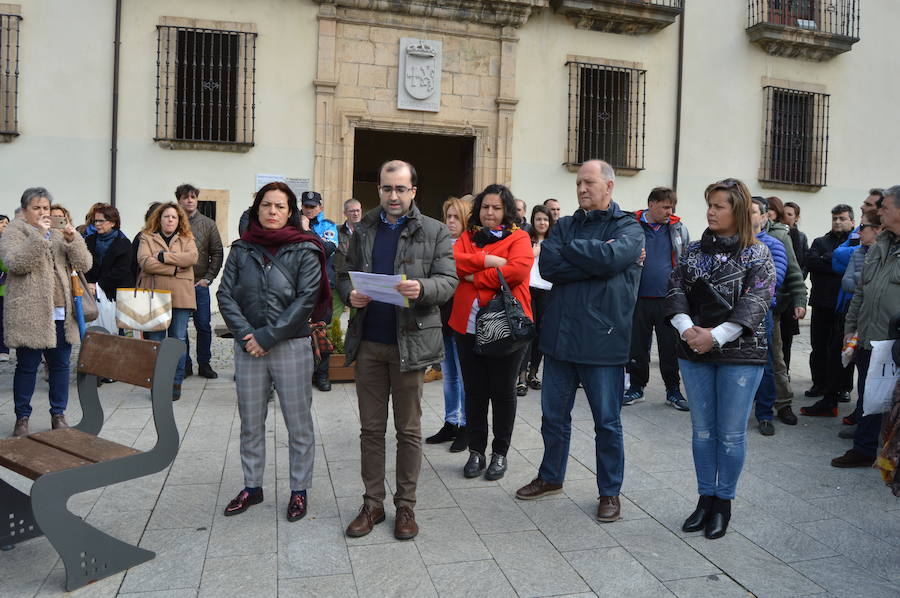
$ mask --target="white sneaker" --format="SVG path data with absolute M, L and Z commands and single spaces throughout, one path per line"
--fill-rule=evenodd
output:
M 0 353 L 0 362 L 7 362 L 11 359 L 8 353 Z

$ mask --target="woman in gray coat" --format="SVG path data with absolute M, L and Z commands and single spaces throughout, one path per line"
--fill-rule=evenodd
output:
M 50 213 L 51 195 L 44 187 L 26 189 L 21 198 L 22 216 L 11 222 L 0 239 L 0 258 L 8 270 L 7 287 L 3 314 L 6 345 L 17 349 L 17 363 L 14 377 L 13 390 L 16 418 L 13 436 L 28 436 L 31 401 L 42 356 L 46 357 L 49 373 L 51 425 L 53 429 L 69 427 L 63 415 L 68 402 L 69 364 L 72 344 L 79 341 L 79 329 L 74 316 L 70 277 L 72 270 L 87 271 L 92 267 L 92 257 L 83 240 L 70 223 L 60 229 L 52 226 Z

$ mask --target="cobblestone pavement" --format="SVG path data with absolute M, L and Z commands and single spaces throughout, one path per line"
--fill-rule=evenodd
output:
M 342 531 L 361 503 L 357 409 L 353 384 L 337 384 L 330 393 L 315 392 L 316 465 L 309 516 L 292 524 L 283 516 L 288 496 L 286 431 L 275 406 L 270 407 L 264 503 L 239 516 L 224 518 L 222 508 L 242 486 L 230 342 L 216 339 L 214 351 L 219 380 L 186 379 L 183 399 L 173 405 L 182 440 L 180 452 L 171 468 L 150 477 L 78 495 L 70 501 L 70 509 L 113 535 L 157 552 L 156 559 L 76 592 L 76 596 L 188 597 L 193 596 L 463 596 L 740 597 L 825 596 L 894 597 L 900 593 L 900 502 L 891 496 L 873 469 L 831 469 L 828 460 L 848 449 L 849 441 L 839 439 L 840 420 L 804 418 L 793 428 L 776 423 L 775 437 L 760 437 L 751 420 L 748 457 L 728 535 L 716 541 L 679 531 L 682 519 L 692 510 L 697 495 L 690 451 L 689 415 L 663 406 L 664 389 L 655 371 L 645 401 L 622 409 L 626 461 L 622 521 L 597 524 L 592 419 L 583 395 L 574 406 L 572 448 L 564 494 L 529 502 L 515 501 L 514 491 L 533 477 L 542 454 L 539 392 L 520 399 L 507 477 L 499 482 L 463 478 L 461 471 L 467 455 L 448 453 L 447 445 L 425 446 L 417 511 L 421 532 L 413 542 L 392 539 L 393 508 L 388 506 L 388 520 L 367 537 L 349 540 Z M 46 539 L 35 539 L 0 554 L 0 597 L 62 595 L 64 570 Z M 107 420 L 101 436 L 145 449 L 156 440 L 146 391 L 118 383 L 101 387 Z M 436 432 L 442 420 L 442 385 L 426 384 L 423 412 L 423 434 Z M 7 435 L 13 426 L 11 364 L 0 364 L 0 435 Z M 802 390 L 808 387 L 806 327 L 795 348 L 794 388 L 803 406 Z M 32 428 L 48 428 L 46 383 L 38 382 Z M 394 438 L 388 441 L 388 485 L 393 486 Z M 74 391 L 68 418 L 77 422 L 79 411 Z M 4 477 L 26 487 L 22 479 L 6 472 Z

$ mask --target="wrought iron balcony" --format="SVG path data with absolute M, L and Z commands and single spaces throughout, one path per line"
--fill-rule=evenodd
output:
M 819 61 L 828 60 L 839 54 L 850 51 L 853 44 L 859 41 L 859 0 L 748 0 L 748 21 L 747 32 L 751 42 L 759 46 L 772 55 Z
M 640 34 L 656 32 L 672 24 L 683 10 L 683 0 L 550 0 L 555 11 L 566 16 L 578 28 L 612 33 L 631 34 Z

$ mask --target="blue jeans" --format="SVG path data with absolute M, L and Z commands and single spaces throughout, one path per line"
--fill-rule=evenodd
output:
M 600 366 L 577 364 L 556 359 L 545 354 L 541 394 L 542 420 L 541 432 L 544 444 L 544 453 L 538 476 L 544 481 L 553 484 L 563 484 L 565 476 L 571 436 L 571 413 L 574 403 L 577 383 L 582 382 L 594 419 L 595 444 L 598 493 L 602 496 L 615 496 L 619 494 L 623 478 L 624 464 L 624 450 L 622 429 L 620 417 L 622 389 L 624 385 L 624 366 Z
M 209 364 L 211 360 L 211 344 L 212 340 L 210 292 L 208 287 L 195 286 L 195 294 L 197 307 L 192 316 L 197 338 L 197 362 L 200 364 Z M 184 340 L 187 344 L 186 353 L 185 364 L 191 364 L 190 349 L 190 344 L 186 335 Z
M 441 364 L 441 369 L 443 376 L 443 380 L 445 411 L 445 421 L 451 424 L 462 426 L 466 426 L 465 411 L 465 395 L 459 359 L 453 334 L 443 336 L 445 356 Z
M 768 349 L 767 354 L 767 362 L 764 367 L 761 381 L 755 395 L 756 406 L 755 411 L 756 418 L 759 422 L 773 419 L 773 408 L 776 396 L 776 392 L 774 376 L 773 355 L 772 350 L 774 346 L 773 342 L 774 322 L 771 309 L 766 312 L 764 323 L 765 323 Z
M 167 337 L 176 338 L 186 342 L 187 338 L 187 325 L 193 310 L 185 308 L 173 308 L 172 320 L 167 331 L 159 331 L 145 332 L 143 337 L 147 340 L 160 341 Z M 179 385 L 183 382 L 186 357 L 186 352 L 179 360 L 174 381 L 174 385 Z
M 729 500 L 734 499 L 736 486 L 745 460 L 747 424 L 754 396 L 763 374 L 764 366 L 752 364 L 702 363 L 679 359 L 679 364 L 691 408 L 693 455 L 698 485 L 698 493 L 702 496 L 714 496 Z
M 14 377 L 13 390 L 16 418 L 28 417 L 32 414 L 31 399 L 35 389 L 37 372 L 40 365 L 42 356 L 46 356 L 49 374 L 49 386 L 50 414 L 63 414 L 67 406 L 69 382 L 71 345 L 65 340 L 64 321 L 56 321 L 56 347 L 49 349 L 37 349 L 22 347 L 16 348 L 17 362 Z

